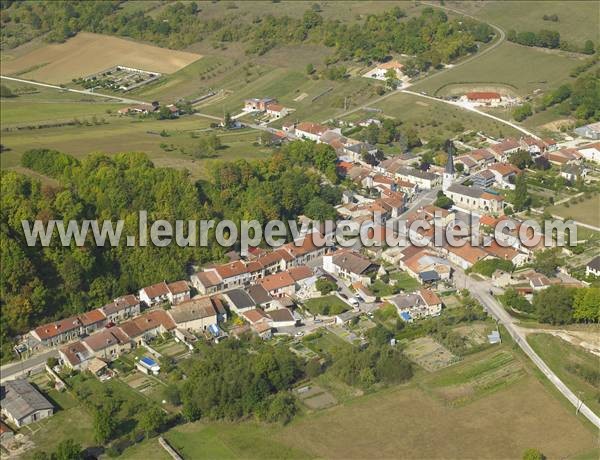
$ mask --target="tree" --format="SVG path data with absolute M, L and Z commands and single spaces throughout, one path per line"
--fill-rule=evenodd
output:
M 102 406 L 95 411 L 94 416 L 94 432 L 96 441 L 100 444 L 104 444 L 112 438 L 116 429 L 116 423 L 114 415 L 108 406 Z
M 510 163 L 519 168 L 520 169 L 525 169 L 529 167 L 533 162 L 530 153 L 526 151 L 522 150 L 518 150 L 518 151 L 511 154 L 509 159 Z
M 524 172 L 520 172 L 517 176 L 515 184 L 515 188 L 513 194 L 513 206 L 514 210 L 518 212 L 522 211 L 528 207 L 530 203 L 530 198 L 528 193 L 526 177 Z
M 166 106 L 160 106 L 158 113 L 158 118 L 159 120 L 172 119 L 173 115 L 170 109 Z
M 232 118 L 230 113 L 228 112 L 226 112 L 224 118 L 223 127 L 226 129 L 230 129 L 233 125 L 234 121 Z
M 145 432 L 147 438 L 152 434 L 157 432 L 161 429 L 165 422 L 165 413 L 159 408 L 154 406 L 147 409 L 141 415 L 139 421 L 139 425 L 141 429 Z
M 316 285 L 317 290 L 322 294 L 320 295 L 326 295 L 333 291 L 337 291 L 338 287 L 336 283 L 333 281 L 326 278 L 321 278 L 317 280 Z
M 546 457 L 538 450 L 534 448 L 530 448 L 524 451 L 522 459 L 525 460 L 545 460 Z
M 397 85 L 397 75 L 395 69 L 389 69 L 386 71 L 385 76 L 387 86 L 391 89 L 396 89 Z
M 321 374 L 323 370 L 319 358 L 315 358 L 310 360 L 306 363 L 306 365 L 305 372 L 308 378 L 314 378 Z
M 522 121 L 524 120 L 533 114 L 532 106 L 528 103 L 525 103 L 520 106 L 514 109 L 512 113 L 513 117 L 516 121 Z
M 0 97 L 6 98 L 10 98 L 15 97 L 15 95 L 12 91 L 11 89 L 4 85 L 0 85 Z
M 572 322 L 573 316 L 573 302 L 575 291 L 573 288 L 567 288 L 561 285 L 552 285 L 534 295 L 533 304 L 540 322 L 554 324 L 568 324 Z
M 82 450 L 81 444 L 76 443 L 73 439 L 68 439 L 59 443 L 56 450 L 52 456 L 52 460 L 79 460 L 83 459 Z
M 600 322 L 600 288 L 596 287 L 589 287 L 591 288 L 578 289 L 575 294 L 574 303 L 574 309 L 573 316 L 575 320 L 583 322 Z
M 588 54 L 590 55 L 595 53 L 595 49 L 594 44 L 592 40 L 587 40 L 584 45 L 583 50 L 582 50 L 584 54 Z
M 297 411 L 297 405 L 295 396 L 289 392 L 280 392 L 272 397 L 268 403 L 268 408 L 265 414 L 265 420 L 269 422 L 277 422 L 285 425 L 291 421 Z
M 547 276 L 553 276 L 558 266 L 562 265 L 562 259 L 560 256 L 560 248 L 553 248 L 540 251 L 536 252 L 534 257 L 533 266 L 535 270 Z
M 445 209 L 450 209 L 454 204 L 453 200 L 449 197 L 446 196 L 442 191 L 438 191 L 437 197 L 434 203 L 435 206 Z
M 312 75 L 315 71 L 314 65 L 312 63 L 308 63 L 306 66 L 306 72 L 308 75 Z

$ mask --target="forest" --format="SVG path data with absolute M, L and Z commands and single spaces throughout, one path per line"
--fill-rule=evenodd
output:
M 153 17 L 140 9 L 132 10 L 121 9 L 121 2 L 78 2 L 74 1 L 52 2 L 2 2 L 2 45 L 9 49 L 46 33 L 45 39 L 51 42 L 61 42 L 81 31 L 119 35 L 175 49 L 182 49 L 198 41 L 209 40 L 214 43 L 245 42 L 247 53 L 260 55 L 279 45 L 305 43 L 317 43 L 336 49 L 334 60 L 383 61 L 392 52 L 412 55 L 416 57 L 410 68 L 420 70 L 446 63 L 466 54 L 477 51 L 478 43 L 488 43 L 494 36 L 493 29 L 488 25 L 469 18 L 449 19 L 445 13 L 430 7 L 423 8 L 420 16 L 409 18 L 398 6 L 378 15 L 373 14 L 352 25 L 345 24 L 338 20 L 324 20 L 317 8 L 308 9 L 301 18 L 271 15 L 256 16 L 249 21 L 232 10 L 217 19 L 205 18 L 200 7 L 194 2 L 184 4 L 180 2 L 171 3 Z M 18 27 L 25 24 L 28 28 Z
M 155 220 L 228 219 L 238 222 L 243 219 L 255 219 L 262 223 L 272 219 L 293 220 L 299 215 L 322 219 L 336 215 L 333 206 L 338 203 L 341 195 L 335 184 L 338 180 L 334 164 L 335 154 L 329 146 L 297 141 L 289 144 L 265 161 L 214 162 L 209 169 L 210 180 L 193 183 L 185 171 L 155 167 L 145 154 L 137 153 L 118 154 L 110 157 L 98 154 L 79 160 L 57 151 L 33 150 L 25 153 L 22 160 L 24 166 L 54 179 L 61 185 L 51 185 L 13 171 L 1 171 L 1 216 L 0 239 L 2 270 L 0 281 L 4 353 L 10 348 L 10 338 L 40 323 L 95 308 L 118 296 L 137 291 L 141 287 L 161 281 L 187 278 L 191 265 L 223 260 L 226 249 L 210 242 L 208 247 L 181 247 L 175 244 L 160 248 L 151 245 L 127 247 L 125 240 L 116 247 L 91 245 L 62 247 L 58 237 L 47 247 L 29 247 L 25 240 L 21 220 L 77 220 L 90 219 L 124 221 L 123 235 L 137 235 L 139 210 L 147 210 L 149 223 Z

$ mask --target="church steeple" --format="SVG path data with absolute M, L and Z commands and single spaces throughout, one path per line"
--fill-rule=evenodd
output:
M 451 140 L 447 140 L 445 144 L 445 150 L 448 156 L 443 176 L 442 187 L 443 191 L 446 191 L 452 184 L 454 180 L 455 171 L 454 167 L 453 156 L 455 152 L 455 146 Z

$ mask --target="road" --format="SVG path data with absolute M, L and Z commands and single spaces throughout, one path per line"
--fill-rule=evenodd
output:
M 4 365 L 0 367 L 0 382 L 4 382 L 6 380 L 10 380 L 26 374 L 32 370 L 43 366 L 46 362 L 48 358 L 53 357 L 58 358 L 59 354 L 57 349 L 53 349 L 42 353 L 34 355 L 24 360 Z
M 43 87 L 54 89 L 66 92 L 69 92 L 81 94 L 89 96 L 106 98 L 129 104 L 147 104 L 147 102 L 116 96 L 108 95 L 91 91 L 92 90 L 80 90 L 60 87 L 60 86 L 43 83 L 17 78 L 5 76 L 0 75 L 0 79 L 3 79 L 17 82 L 27 84 Z
M 545 363 L 527 342 L 525 335 L 515 323 L 513 319 L 490 293 L 493 285 L 488 281 L 478 281 L 466 276 L 461 269 L 454 267 L 455 270 L 454 277 L 457 288 L 468 288 L 472 295 L 479 300 L 489 314 L 498 320 L 499 324 L 503 325 L 521 349 L 533 362 L 538 368 L 567 400 L 575 407 L 577 412 L 580 413 L 600 430 L 600 417 L 595 413 L 575 395 Z

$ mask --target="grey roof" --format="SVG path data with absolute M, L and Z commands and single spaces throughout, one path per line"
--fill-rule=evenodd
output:
M 22 379 L 18 379 L 4 383 L 3 396 L 1 402 L 2 409 L 9 413 L 15 420 L 20 420 L 35 412 L 43 410 L 53 409 L 52 404 L 37 390 L 26 380 Z
M 363 149 L 369 152 L 376 150 L 377 150 L 377 147 L 367 143 L 361 142 L 360 143 L 354 144 L 350 146 L 346 147 L 346 149 L 355 153 L 360 153 Z
M 217 314 L 210 298 L 206 297 L 194 299 L 182 303 L 174 307 L 168 311 L 174 322 L 178 324 L 204 318 L 208 318 Z
M 247 288 L 247 292 L 249 296 L 253 299 L 255 304 L 260 305 L 267 303 L 272 301 L 273 299 L 267 291 L 263 286 L 259 284 L 255 284 Z
M 448 191 L 466 196 L 473 198 L 480 198 L 484 191 L 483 189 L 476 187 L 470 187 L 459 184 L 452 184 L 448 189 Z
M 399 168 L 396 172 L 397 174 L 416 177 L 422 179 L 431 180 L 435 180 L 438 176 L 433 173 L 416 169 L 406 168 Z
M 241 289 L 234 289 L 226 292 L 225 294 L 234 305 L 236 308 L 240 309 L 253 308 L 256 304 L 253 299 L 249 296 L 247 292 Z
M 334 264 L 347 271 L 355 274 L 359 275 L 365 272 L 370 268 L 374 268 L 374 264 L 370 260 L 363 257 L 361 255 L 350 252 L 344 252 L 342 253 L 333 255 L 332 260 Z
M 587 266 L 588 267 L 591 269 L 596 270 L 600 270 L 600 256 L 597 256 L 588 263 Z
M 436 271 L 432 270 L 430 271 L 426 271 L 419 273 L 419 277 L 420 277 L 422 281 L 426 282 L 439 280 L 440 278 L 439 274 Z
M 281 309 L 274 310 L 266 313 L 274 322 L 279 322 L 296 321 L 291 311 L 285 307 Z
M 445 167 L 445 172 L 448 174 L 455 174 L 453 157 L 455 150 L 455 149 L 454 145 L 452 141 L 448 141 L 447 146 L 447 150 L 448 158 Z
M 422 298 L 417 294 L 406 294 L 404 295 L 398 295 L 390 299 L 390 302 L 394 304 L 397 308 L 408 308 L 424 304 Z

